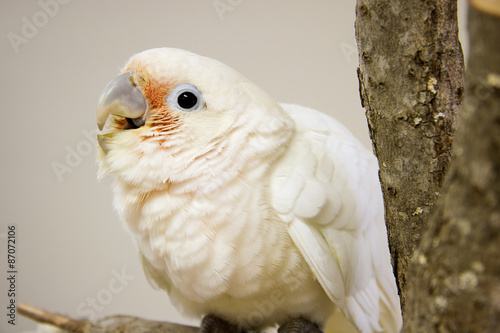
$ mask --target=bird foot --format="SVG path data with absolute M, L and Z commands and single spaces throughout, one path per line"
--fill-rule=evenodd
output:
M 323 333 L 319 327 L 315 324 L 307 320 L 302 318 L 297 318 L 299 319 L 293 319 L 287 322 L 278 329 L 278 333 Z
M 214 315 L 208 315 L 203 318 L 199 332 L 200 333 L 245 333 L 245 331 L 241 330 L 238 326 L 231 323 Z

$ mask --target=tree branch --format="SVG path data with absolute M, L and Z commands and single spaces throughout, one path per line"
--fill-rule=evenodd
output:
M 404 332 L 498 332 L 500 325 L 500 107 L 500 2 L 475 0 L 469 2 L 469 30 L 470 48 L 466 79 L 466 95 L 461 113 L 461 118 L 454 145 L 454 153 L 439 202 L 429 224 L 430 228 L 424 235 L 409 272 L 407 296 L 408 296 L 407 319 Z
M 384 199 L 387 227 L 392 259 L 402 304 L 403 314 L 405 313 L 407 268 L 418 243 L 432 208 L 438 197 L 444 175 L 450 156 L 450 150 L 463 89 L 463 59 L 458 34 L 456 1 L 442 0 L 357 0 L 356 11 L 356 35 L 360 63 L 358 74 L 362 104 L 365 108 L 374 150 L 379 162 L 379 172 Z
M 198 328 L 164 322 L 152 321 L 135 317 L 125 316 L 112 316 L 101 319 L 94 323 L 84 320 L 77 320 L 58 314 L 48 312 L 44 310 L 21 302 L 18 306 L 18 311 L 21 315 L 43 324 L 48 324 L 58 328 L 63 332 L 78 333 L 170 333 L 198 333 Z
M 89 327 L 92 326 L 90 322 L 86 321 L 72 319 L 55 313 L 51 313 L 44 310 L 25 303 L 19 303 L 17 309 L 19 313 L 24 316 L 40 323 L 47 324 L 57 327 L 63 330 L 71 332 L 78 333 L 88 332 Z

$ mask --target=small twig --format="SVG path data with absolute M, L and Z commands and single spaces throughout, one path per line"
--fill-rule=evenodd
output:
M 197 333 L 199 329 L 194 327 L 164 322 L 152 321 L 134 317 L 117 315 L 103 318 L 93 323 L 86 320 L 77 320 L 58 314 L 49 312 L 31 305 L 24 303 L 20 303 L 17 308 L 19 314 L 38 322 L 52 325 L 62 330 L 72 333 L 165 333 Z
M 45 324 L 49 324 L 57 327 L 64 330 L 74 333 L 84 333 L 88 332 L 88 328 L 93 325 L 88 321 L 80 320 L 73 319 L 56 313 L 52 313 L 28 304 L 24 303 L 19 303 L 17 309 L 18 313 L 35 321 Z

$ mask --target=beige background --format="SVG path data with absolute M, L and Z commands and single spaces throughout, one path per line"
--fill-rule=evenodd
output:
M 4 1 L 0 3 L 1 55 L 0 68 L 1 108 L 0 129 L 1 173 L 0 267 L 3 275 L 6 271 L 7 225 L 17 225 L 17 300 L 74 316 L 95 314 L 98 318 L 110 314 L 129 314 L 155 319 L 189 323 L 173 309 L 164 293 L 153 290 L 145 280 L 135 249 L 111 208 L 110 178 L 97 184 L 94 156 L 95 107 L 100 91 L 132 54 L 153 47 L 166 46 L 182 48 L 218 59 L 237 69 L 271 93 L 277 100 L 306 105 L 323 111 L 340 120 L 369 146 L 364 110 L 360 106 L 356 73 L 357 59 L 354 36 L 354 1 L 301 1 L 291 0 L 269 1 L 214 0 L 200 1 L 70 1 L 64 0 Z M 18 316 L 15 328 L 6 324 L 7 280 L 0 276 L 0 332 L 32 331 L 36 325 Z M 222 3 L 228 6 L 226 12 L 217 12 L 214 5 Z M 116 279 L 124 271 L 126 280 Z

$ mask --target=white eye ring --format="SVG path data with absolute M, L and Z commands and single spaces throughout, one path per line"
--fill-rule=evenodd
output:
M 201 92 L 194 86 L 190 84 L 180 84 L 174 88 L 168 96 L 166 100 L 167 104 L 172 108 L 182 111 L 196 111 L 204 108 L 205 104 L 203 100 Z

